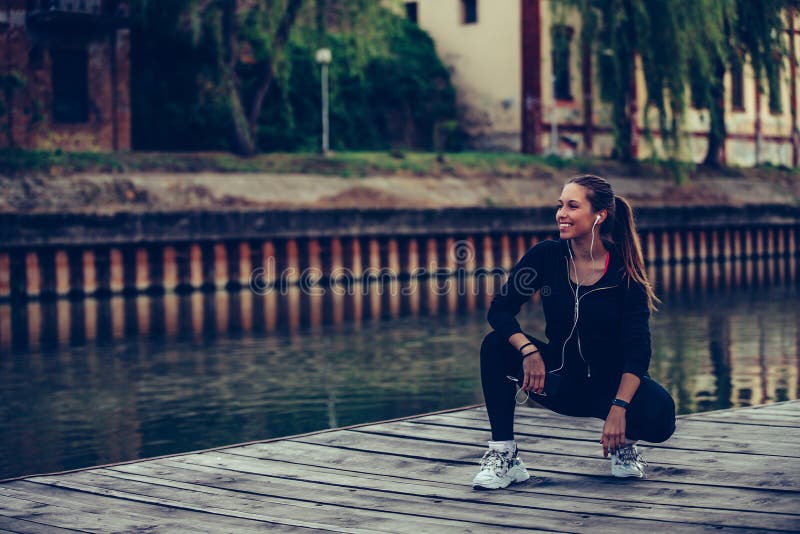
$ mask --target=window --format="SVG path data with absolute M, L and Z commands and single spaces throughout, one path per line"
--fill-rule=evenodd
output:
M 554 90 L 556 100 L 574 100 L 571 91 L 570 58 L 570 46 L 574 31 L 572 28 L 560 25 L 552 28 L 552 51 L 551 55 L 552 59 L 554 82 Z
M 777 67 L 774 76 L 768 76 L 769 105 L 769 109 L 772 114 L 782 114 L 781 89 L 781 72 L 779 67 Z
M 478 22 L 477 4 L 477 0 L 462 0 L 462 18 L 463 24 L 474 24 Z
M 418 23 L 418 2 L 406 2 L 405 4 L 406 18 L 413 23 Z
M 733 110 L 740 111 L 744 111 L 745 107 L 744 102 L 744 71 L 742 61 L 739 59 L 734 59 L 731 64 L 731 106 Z
M 80 123 L 88 121 L 88 70 L 87 51 L 83 49 L 51 49 L 52 64 L 53 112 L 53 118 L 55 122 L 64 123 Z

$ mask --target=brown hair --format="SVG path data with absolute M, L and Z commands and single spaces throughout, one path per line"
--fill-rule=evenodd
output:
M 648 307 L 652 312 L 656 309 L 655 305 L 660 302 L 654 293 L 653 288 L 647 277 L 640 240 L 637 232 L 631 205 L 622 197 L 615 195 L 610 183 L 604 179 L 595 175 L 585 174 L 572 177 L 567 182 L 583 186 L 587 191 L 587 198 L 590 202 L 594 211 L 606 210 L 608 215 L 600 227 L 600 234 L 610 236 L 611 240 L 620 250 L 625 268 L 629 278 L 641 284 L 645 289 L 647 295 Z

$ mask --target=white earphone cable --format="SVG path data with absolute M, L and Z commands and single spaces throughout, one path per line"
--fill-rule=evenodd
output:
M 568 240 L 567 244 L 568 250 L 575 274 L 576 285 L 574 294 L 575 298 L 574 321 L 569 335 L 562 345 L 562 358 L 560 367 L 551 372 L 555 372 L 563 369 L 565 362 L 565 347 L 575 332 L 579 319 L 579 290 L 581 282 L 578 275 L 577 269 L 571 249 L 572 240 Z M 595 271 L 593 252 L 593 246 L 595 238 L 594 228 L 599 220 L 599 216 L 597 216 L 592 227 L 592 236 L 590 248 L 590 255 L 592 263 L 592 275 Z

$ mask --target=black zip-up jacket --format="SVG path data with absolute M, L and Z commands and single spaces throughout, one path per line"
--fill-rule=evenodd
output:
M 568 240 L 545 240 L 530 248 L 512 270 L 500 292 L 494 296 L 487 315 L 488 322 L 503 339 L 508 339 L 512 334 L 523 332 L 516 317 L 521 307 L 536 291 L 540 291 L 546 322 L 547 343 L 529 335 L 542 354 L 548 371 L 558 368 L 562 362 L 562 350 L 565 364 L 562 374 L 579 374 L 592 379 L 618 383 L 622 374 L 627 372 L 642 377 L 648 369 L 651 353 L 649 322 L 650 314 L 645 287 L 629 277 L 625 270 L 621 254 L 614 244 L 604 240 L 604 245 L 610 252 L 608 268 L 598 282 L 589 286 L 580 286 L 578 294 L 579 304 L 577 322 L 575 326 L 575 284 L 570 280 L 568 271 L 571 267 Z

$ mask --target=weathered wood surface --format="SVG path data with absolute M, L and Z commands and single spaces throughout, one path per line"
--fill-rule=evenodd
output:
M 519 409 L 516 428 L 522 456 L 534 477 L 528 482 L 493 492 L 474 491 L 469 485 L 489 435 L 484 407 L 478 407 L 200 452 L 52 475 L 33 476 L 0 484 L 0 532 L 261 532 L 268 528 L 284 531 L 391 532 L 491 532 L 511 529 L 556 532 L 694 532 L 728 530 L 739 532 L 800 532 L 800 400 L 771 405 L 680 416 L 676 434 L 666 443 L 641 447 L 650 463 L 646 480 L 615 480 L 598 442 L 602 421 L 566 418 L 541 409 Z

